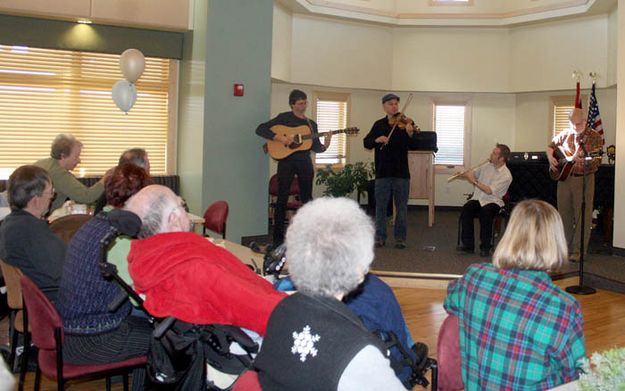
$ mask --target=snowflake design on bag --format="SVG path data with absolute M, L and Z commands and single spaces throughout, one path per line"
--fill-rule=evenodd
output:
M 294 344 L 291 349 L 292 354 L 299 354 L 301 362 L 305 362 L 308 354 L 309 354 L 313 357 L 317 356 L 318 350 L 314 347 L 315 342 L 320 341 L 320 336 L 316 334 L 312 336 L 310 326 L 306 325 L 301 333 L 295 332 L 291 333 L 294 340 Z

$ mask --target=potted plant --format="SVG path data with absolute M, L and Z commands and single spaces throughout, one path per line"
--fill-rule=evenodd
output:
M 341 169 L 334 169 L 329 165 L 321 169 L 317 169 L 316 180 L 316 185 L 325 185 L 326 187 L 323 192 L 324 196 L 343 197 L 349 196 L 355 189 L 357 192 L 357 199 L 359 203 L 362 194 L 367 191 L 368 182 L 375 177 L 375 170 L 373 162 L 358 162 L 354 164 L 347 164 Z

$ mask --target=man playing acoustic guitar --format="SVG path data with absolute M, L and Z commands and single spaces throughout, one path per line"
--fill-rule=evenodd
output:
M 314 172 L 313 165 L 310 154 L 310 150 L 298 150 L 279 160 L 277 170 L 279 191 L 274 216 L 273 242 L 274 248 L 281 244 L 284 240 L 284 221 L 286 217 L 286 208 L 289 195 L 289 191 L 294 175 L 298 177 L 300 192 L 300 199 L 303 204 L 312 199 L 312 191 Z M 307 94 L 295 88 L 289 95 L 289 103 L 291 111 L 281 113 L 276 117 L 265 123 L 259 125 L 256 130 L 256 134 L 266 139 L 279 142 L 289 147 L 295 142 L 290 135 L 275 133 L 271 128 L 277 125 L 289 127 L 307 126 L 313 134 L 318 133 L 317 123 L 306 117 L 305 112 L 307 108 Z M 322 153 L 327 149 L 331 141 L 331 134 L 327 134 L 322 145 L 317 137 L 313 139 L 311 148 L 313 152 Z
M 595 185 L 595 174 L 601 162 L 601 158 L 584 159 L 584 153 L 581 144 L 585 144 L 586 151 L 591 155 L 601 151 L 603 144 L 603 139 L 595 130 L 586 127 L 581 108 L 574 108 L 569 115 L 570 126 L 559 133 L 553 138 L 547 149 L 547 156 L 549 160 L 551 177 L 558 180 L 557 195 L 558 209 L 563 222 L 566 237 L 569 247 L 569 259 L 576 262 L 579 258 L 581 227 L 581 210 L 583 187 L 583 177 L 586 172 L 585 217 L 584 247 L 587 252 L 591 230 L 593 205 Z M 583 166 L 586 160 L 586 167 Z

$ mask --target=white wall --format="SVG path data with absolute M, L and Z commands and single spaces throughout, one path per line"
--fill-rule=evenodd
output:
M 591 70 L 604 76 L 596 82 L 602 87 L 606 86 L 607 60 L 608 20 L 607 16 L 597 16 L 570 20 L 546 23 L 510 29 L 510 65 L 510 81 L 511 92 L 569 89 L 572 83 L 571 76 L 573 70 L 580 70 L 586 77 Z
M 391 85 L 392 31 L 389 27 L 374 26 L 344 21 L 340 21 L 297 15 L 293 15 L 293 25 L 291 73 L 291 82 L 305 84 L 325 85 L 334 87 L 373 88 L 386 89 Z
M 283 80 L 291 80 L 291 56 L 292 34 L 292 18 L 290 12 L 276 3 L 274 3 L 273 21 L 272 50 L 271 77 Z
M 587 75 L 591 71 L 599 73 L 598 86 L 603 87 L 613 84 L 608 81 L 609 60 L 608 49 L 615 46 L 615 11 L 611 14 L 534 24 L 526 26 L 506 28 L 414 28 L 390 27 L 343 20 L 294 14 L 289 18 L 288 12 L 275 6 L 274 39 L 272 77 L 294 83 L 351 88 L 462 92 L 507 92 L 547 91 L 571 88 L 571 72 L 576 69 Z M 287 39 L 290 26 L 292 35 L 290 45 Z M 290 50 L 290 78 L 288 60 Z
M 389 88 L 397 90 L 440 91 L 468 91 L 472 92 L 509 91 L 509 45 L 507 29 L 476 28 L 472 29 L 450 28 L 395 28 L 393 32 L 392 84 Z
M 621 249 L 625 249 L 625 218 L 625 205 L 617 200 L 625 200 L 625 165 L 623 157 L 616 160 L 615 177 L 614 236 L 613 241 L 613 245 Z M 618 89 L 617 133 L 616 144 L 617 150 L 625 150 L 625 88 Z M 619 85 L 625 85 L 625 40 L 618 40 L 618 55 L 617 80 Z M 618 26 L 618 37 L 625 37 L 625 0 L 618 0 L 618 17 L 621 21 Z
M 612 11 L 609 15 L 608 20 L 608 59 L 607 68 L 606 85 L 611 86 L 617 84 L 617 61 L 618 39 L 618 8 Z

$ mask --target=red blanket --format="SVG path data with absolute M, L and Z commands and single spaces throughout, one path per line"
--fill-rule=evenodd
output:
M 129 270 L 136 291 L 146 295 L 144 306 L 153 315 L 159 317 L 172 316 L 185 322 L 197 324 L 229 324 L 253 330 L 264 336 L 270 313 L 285 294 L 273 290 L 271 284 L 256 274 L 228 251 L 211 243 L 206 239 L 192 232 L 160 233 L 147 239 L 133 241 L 128 258 Z

